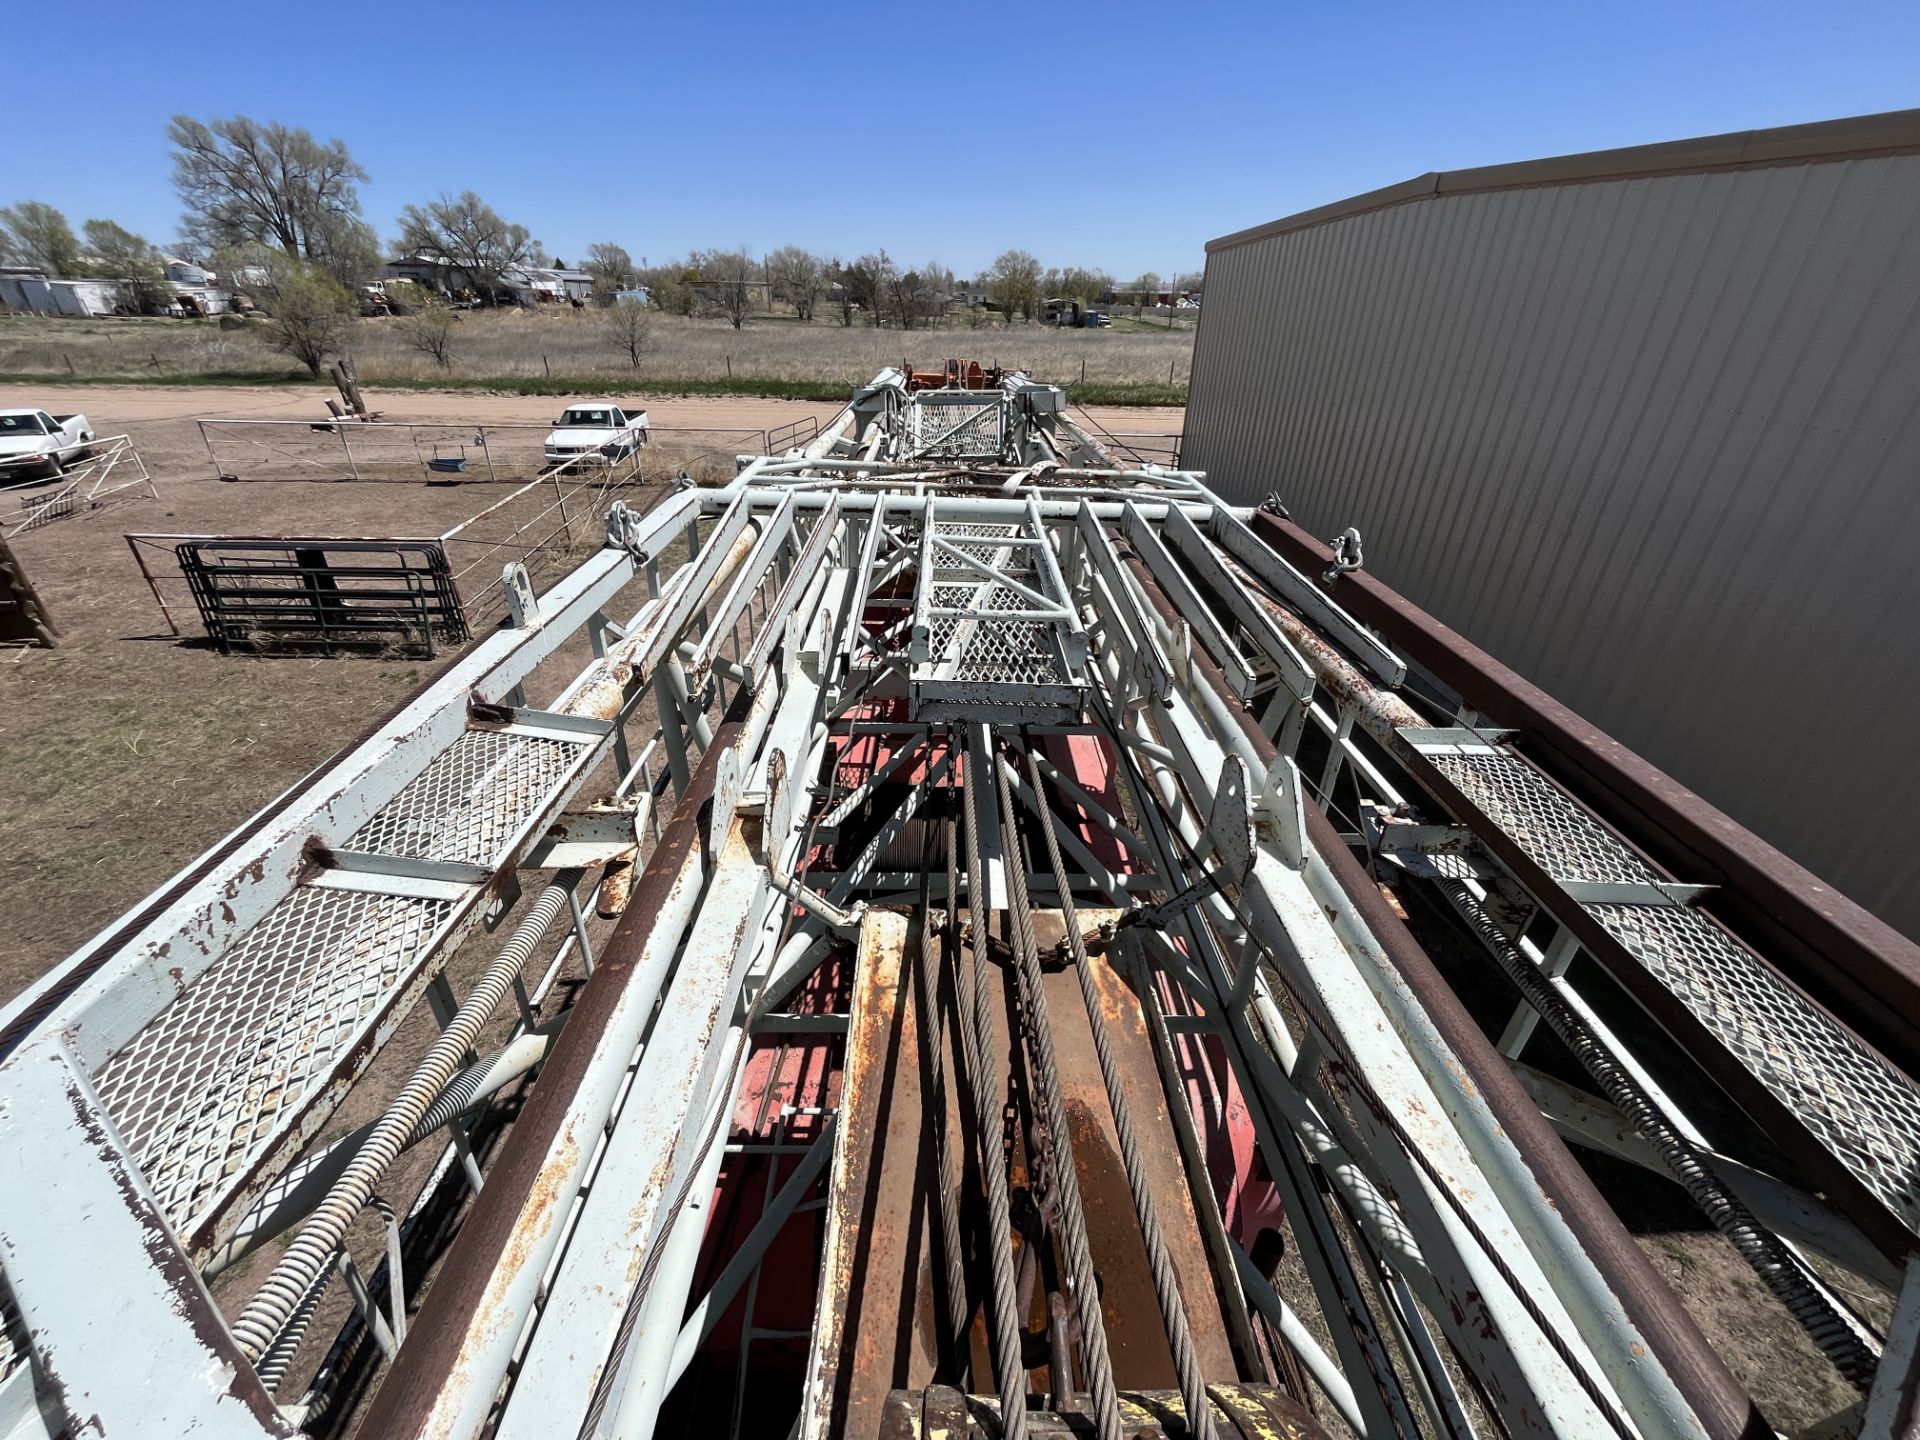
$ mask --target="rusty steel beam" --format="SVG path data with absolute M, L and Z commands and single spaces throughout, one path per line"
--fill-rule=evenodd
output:
M 1336 582 L 1341 605 L 1481 713 L 1489 723 L 1520 731 L 1513 742 L 1571 794 L 1606 817 L 1623 836 L 1678 877 L 1718 887 L 1695 903 L 1757 946 L 1795 982 L 1888 1055 L 1920 1054 L 1920 945 L 1907 938 L 1369 573 L 1357 569 Z M 1262 539 L 1301 569 L 1319 575 L 1331 562 L 1331 550 L 1292 522 L 1261 512 L 1253 522 Z
M 1709 1436 L 1759 1440 L 1773 1433 L 1669 1286 L 1656 1273 L 1626 1229 L 1426 954 L 1317 806 L 1304 806 L 1309 838 L 1377 940 L 1425 1006 L 1432 1021 L 1535 1176 L 1543 1197 L 1562 1217 L 1638 1329 L 1650 1339 Z M 1280 754 L 1253 714 L 1230 699 L 1227 704 L 1261 761 L 1271 764 Z M 1168 624 L 1178 624 L 1179 613 L 1137 559 L 1128 560 L 1150 601 Z M 1197 647 L 1191 656 L 1200 681 L 1228 695 L 1223 674 Z

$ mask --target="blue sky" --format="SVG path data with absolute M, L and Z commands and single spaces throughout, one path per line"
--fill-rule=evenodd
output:
M 282 6 L 215 2 L 188 8 L 107 3 L 35 63 L 10 66 L 2 204 L 43 199 L 80 221 L 102 215 L 164 242 L 178 222 L 163 128 L 172 113 L 275 119 L 345 140 L 372 178 L 362 191 L 368 217 L 386 238 L 402 205 L 471 187 L 566 260 L 604 238 L 656 263 L 693 247 L 798 245 L 848 256 L 882 246 L 903 262 L 942 261 L 967 275 L 1015 245 L 1050 263 L 1100 265 L 1120 275 L 1199 268 L 1206 239 L 1425 171 L 1920 106 L 1920 4 L 1884 4 L 1280 4 L 774 5 L 585 6 L 551 11 L 525 4 Z

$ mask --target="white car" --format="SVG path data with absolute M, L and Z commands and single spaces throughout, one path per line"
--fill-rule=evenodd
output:
M 584 455 L 599 454 L 611 462 L 632 455 L 647 442 L 648 418 L 645 411 L 631 410 L 606 400 L 571 405 L 562 414 L 545 440 L 544 453 L 548 465 L 563 465 Z
M 0 409 L 0 484 L 33 477 L 59 476 L 69 461 L 86 456 L 96 432 L 83 414 L 56 416 L 37 409 Z

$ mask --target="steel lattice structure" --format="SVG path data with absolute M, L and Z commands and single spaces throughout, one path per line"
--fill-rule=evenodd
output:
M 508 566 L 509 623 L 0 1013 L 0 1434 L 714 1435 L 1761 1435 L 1771 1431 L 1562 1140 L 1676 1177 L 1860 1393 L 1868 1434 L 1910 1408 L 1920 1290 L 1905 1275 L 1920 1218 L 1920 1089 L 1780 930 L 1724 918 L 1807 903 L 1791 872 L 1676 874 L 1657 842 L 1694 811 L 1595 800 L 1606 757 L 1514 684 L 1469 711 L 1439 628 L 1272 516 L 1228 507 L 1193 472 L 1117 464 L 1045 385 L 953 364 L 943 376 L 883 371 L 805 448 L 741 459 L 733 482 L 606 513 L 607 545 L 542 594 Z M 1822 1277 L 1836 1264 L 1904 1295 L 1886 1334 L 1860 1321 Z M 1870 936 L 1848 950 L 1801 926 L 1853 978 L 1914 960 Z M 421 1046 L 392 1048 L 422 997 Z M 1770 857 L 1728 822 L 1713 843 Z M 1586 783 L 1557 758 L 1590 746 Z

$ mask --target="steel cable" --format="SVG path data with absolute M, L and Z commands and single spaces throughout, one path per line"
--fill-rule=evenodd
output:
M 915 969 L 919 993 L 917 1015 L 925 1053 L 926 1105 L 934 1129 L 936 1175 L 934 1189 L 941 1231 L 954 1380 L 964 1372 L 965 1336 L 969 1315 L 964 1260 L 952 1167 L 940 994 L 932 958 L 937 941 L 930 896 L 933 828 L 924 828 L 923 857 L 920 891 L 921 931 Z
M 1024 859 L 1014 838 L 1019 834 L 1004 762 L 995 759 L 995 777 L 1005 844 L 1009 910 L 1014 926 L 1016 975 L 1027 1017 L 1034 1087 L 1055 1154 L 1054 1180 L 1060 1202 L 1060 1231 L 1075 1304 L 1081 1323 L 1081 1355 L 1093 1401 L 1096 1427 L 1103 1440 L 1121 1440 L 1122 1426 L 1097 1279 L 1093 1264 L 1063 1098 L 1024 875 Z
M 1160 1223 L 1143 1161 L 1144 1149 L 1137 1141 L 1119 1069 L 1105 1021 L 1100 997 L 1074 906 L 1059 845 L 1050 824 L 1039 825 L 1058 891 L 1063 921 L 1117 1135 L 1126 1176 L 1141 1229 L 1185 1407 L 1189 1432 L 1199 1440 L 1211 1440 L 1216 1428 L 1185 1305 Z M 1027 759 L 1029 781 L 1036 798 L 1047 795 L 1038 766 L 1030 750 Z M 1185 1103 L 1178 1097 L 1169 1097 L 1169 1103 Z
M 989 1196 L 987 1223 L 994 1297 L 994 1358 L 1000 1393 L 1005 1440 L 1025 1440 L 1027 1429 L 1026 1378 L 1022 1340 L 1024 1328 L 1016 1308 L 1008 1184 L 1004 1160 L 993 1153 L 993 1137 L 1002 1131 L 994 1096 L 999 1087 L 994 1059 L 989 988 L 981 971 L 987 943 L 987 898 L 981 859 L 973 761 L 975 750 L 962 770 L 962 791 L 967 813 L 967 881 L 972 927 L 970 958 L 975 1055 L 970 1059 L 983 1176 Z
M 1639 1133 L 1653 1146 L 1667 1170 L 1786 1308 L 1841 1374 L 1863 1393 L 1870 1391 L 1879 1362 L 1832 1303 L 1810 1284 L 1796 1259 L 1714 1172 L 1708 1156 L 1674 1127 L 1639 1083 L 1611 1054 L 1535 965 L 1528 960 L 1461 881 L 1442 880 L 1439 887 L 1495 957 L 1526 1000 Z

